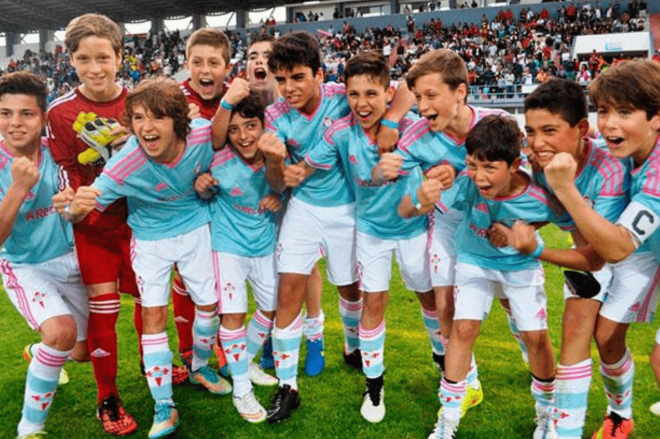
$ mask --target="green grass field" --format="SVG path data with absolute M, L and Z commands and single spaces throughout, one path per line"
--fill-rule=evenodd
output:
M 413 293 L 405 290 L 398 275 L 394 276 L 387 316 L 385 395 L 387 414 L 383 423 L 373 425 L 362 419 L 359 413 L 364 387 L 364 375 L 343 364 L 342 355 L 343 338 L 337 308 L 337 291 L 326 282 L 324 289 L 324 311 L 326 315 L 326 370 L 319 376 L 308 379 L 300 369 L 299 384 L 302 404 L 290 420 L 278 425 L 251 425 L 241 419 L 234 409 L 229 396 L 214 396 L 188 384 L 175 387 L 174 396 L 181 418 L 181 427 L 173 438 L 306 438 L 426 438 L 434 424 L 439 406 L 437 395 L 439 375 L 432 364 L 429 342 L 422 323 L 418 303 Z M 495 305 L 476 345 L 475 351 L 485 395 L 484 403 L 470 412 L 462 421 L 458 439 L 495 438 L 502 439 L 531 438 L 534 427 L 533 400 L 529 391 L 530 376 L 521 359 L 517 345 L 508 330 L 505 315 L 499 305 Z M 0 311 L 3 315 L 0 358 L 0 438 L 13 438 L 20 415 L 27 364 L 22 357 L 22 349 L 28 343 L 38 341 L 38 336 L 30 330 L 3 293 L 0 297 Z M 108 438 L 95 418 L 96 393 L 91 364 L 66 364 L 72 382 L 59 389 L 46 426 L 49 438 Z M 118 326 L 120 353 L 119 388 L 126 408 L 136 417 L 141 429 L 130 437 L 145 437 L 152 421 L 153 405 L 146 382 L 140 375 L 136 335 L 132 325 L 132 300 L 124 297 Z M 635 357 L 636 369 L 634 410 L 636 426 L 631 438 L 648 439 L 660 437 L 660 420 L 648 413 L 648 407 L 660 397 L 648 360 L 653 343 L 656 325 L 640 325 L 630 328 L 628 340 Z M 550 335 L 558 355 L 563 300 L 561 286 L 564 278 L 556 267 L 546 267 L 546 288 L 549 298 Z M 589 436 L 599 426 L 606 407 L 600 376 L 595 365 L 585 436 Z M 543 233 L 548 246 L 567 246 L 567 235 L 552 229 Z M 256 387 L 256 393 L 266 408 L 270 404 L 275 388 Z M 174 325 L 169 324 L 171 345 L 175 348 Z M 592 353 L 597 366 L 597 354 L 594 346 Z

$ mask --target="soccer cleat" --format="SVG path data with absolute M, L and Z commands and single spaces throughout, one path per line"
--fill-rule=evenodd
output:
M 273 338 L 269 337 L 263 346 L 262 350 L 262 354 L 259 361 L 260 366 L 264 369 L 274 369 L 275 367 L 272 344 L 272 339 Z
M 17 439 L 45 439 L 45 435 L 48 434 L 44 431 L 40 430 L 35 432 L 22 435 L 18 436 Z
M 628 438 L 634 427 L 634 423 L 632 419 L 626 419 L 614 412 L 610 412 L 604 419 L 604 421 L 600 428 L 594 433 L 591 439 L 624 439 Z
M 362 371 L 363 366 L 362 361 L 361 349 L 357 348 L 349 354 L 343 353 L 344 362 L 349 366 Z
M 556 431 L 553 417 L 554 407 L 542 409 L 537 409 L 537 416 L 535 421 L 537 426 L 533 434 L 533 439 L 557 439 L 558 435 Z
M 183 365 L 177 366 L 173 365 L 172 372 L 172 384 L 176 385 L 181 384 L 187 381 L 189 377 L 189 372 L 187 367 Z
M 652 414 L 656 416 L 660 416 L 660 402 L 656 402 L 656 403 L 652 405 L 649 409 Z
M 256 398 L 252 389 L 250 391 L 241 397 L 234 396 L 232 399 L 234 405 L 241 416 L 250 423 L 260 423 L 267 420 L 266 411 Z
M 467 392 L 464 400 L 461 405 L 461 419 L 464 417 L 468 410 L 480 404 L 483 400 L 483 391 L 479 381 L 478 383 L 479 385 L 478 389 L 475 389 L 470 386 L 467 387 Z M 442 406 L 438 412 L 438 419 L 440 419 L 442 411 Z
M 437 422 L 428 439 L 455 439 L 458 428 L 459 422 L 448 419 L 444 419 L 440 418 Z
M 366 378 L 366 390 L 364 393 L 364 400 L 360 412 L 363 418 L 370 422 L 375 423 L 382 421 L 385 415 L 386 411 L 384 403 L 384 380 L 382 375 L 376 378 Z
M 444 373 L 445 355 L 436 354 L 435 352 L 432 352 L 432 355 L 434 363 L 436 368 L 440 373 Z
M 601 289 L 601 286 L 597 279 L 589 272 L 581 272 L 569 270 L 565 270 L 563 273 L 569 290 L 576 295 L 583 298 L 592 298 L 599 294 Z
M 283 421 L 287 419 L 291 416 L 292 411 L 300 405 L 301 401 L 297 390 L 292 389 L 289 385 L 280 386 L 275 396 L 273 402 L 267 412 L 267 419 L 269 423 L 275 423 Z
M 265 373 L 259 364 L 254 362 L 250 362 L 248 366 L 249 378 L 252 383 L 257 385 L 264 386 L 272 386 L 277 385 L 279 381 L 277 378 Z
M 148 439 L 156 439 L 164 437 L 174 432 L 179 425 L 179 416 L 177 411 L 172 403 L 164 402 L 157 402 L 155 408 L 154 421 L 148 435 Z
M 225 395 L 231 393 L 233 389 L 231 383 L 217 374 L 209 365 L 205 365 L 196 371 L 192 371 L 189 376 L 190 383 L 197 385 L 201 385 L 207 389 L 210 392 L 214 394 Z
M 323 338 L 314 341 L 306 340 L 307 354 L 306 354 L 304 370 L 307 375 L 311 377 L 318 375 L 322 372 L 325 366 L 325 361 L 323 349 Z
M 135 419 L 122 407 L 121 402 L 116 395 L 110 395 L 103 400 L 97 411 L 97 419 L 101 420 L 103 428 L 106 432 L 116 436 L 123 436 L 137 431 L 138 425 Z
M 64 368 L 62 367 L 60 370 L 59 380 L 58 381 L 58 385 L 63 385 L 67 384 L 70 380 L 68 374 Z M 23 354 L 24 358 L 29 362 L 31 362 L 32 358 L 32 356 L 31 349 L 34 344 L 29 344 L 24 347 Z

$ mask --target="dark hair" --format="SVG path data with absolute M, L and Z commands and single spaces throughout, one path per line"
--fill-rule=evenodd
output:
M 48 93 L 48 89 L 44 78 L 28 71 L 20 71 L 3 75 L 0 79 L 0 98 L 6 94 L 22 94 L 35 97 L 39 108 L 46 113 L 46 100 Z
M 152 79 L 147 79 L 141 82 L 127 98 L 124 111 L 122 117 L 124 124 L 132 129 L 132 125 L 131 121 L 134 114 L 133 112 L 136 105 L 143 105 L 145 110 L 149 111 L 156 117 L 168 117 L 173 119 L 174 123 L 174 130 L 177 136 L 186 139 L 190 129 L 189 125 L 191 120 L 188 116 L 189 107 L 186 97 L 175 80 L 163 77 L 159 77 Z
M 406 82 L 410 90 L 414 90 L 415 84 L 420 77 L 436 73 L 440 74 L 443 82 L 447 84 L 452 91 L 457 89 L 462 84 L 464 83 L 469 93 L 469 84 L 468 73 L 466 65 L 462 58 L 455 52 L 449 49 L 440 49 L 425 53 L 411 69 L 406 76 Z M 467 93 L 464 101 L 467 103 Z
M 313 35 L 307 32 L 292 32 L 281 37 L 274 42 L 268 62 L 268 66 L 271 72 L 275 72 L 281 69 L 292 70 L 299 65 L 311 68 L 313 75 L 316 75 L 321 65 L 320 46 L 317 38 Z
M 575 82 L 564 79 L 552 78 L 542 83 L 531 93 L 525 98 L 524 105 L 525 112 L 529 110 L 537 110 L 541 109 L 546 110 L 552 114 L 557 114 L 572 127 L 588 117 L 588 113 L 587 100 L 581 87 Z
M 382 53 L 373 51 L 366 51 L 360 53 L 353 57 L 346 63 L 344 71 L 344 81 L 346 84 L 351 77 L 359 75 L 366 75 L 372 80 L 381 84 L 387 89 L 390 85 L 390 72 L 388 63 Z
M 231 116 L 238 114 L 246 119 L 258 118 L 264 126 L 265 121 L 265 110 L 266 106 L 263 99 L 259 93 L 252 91 L 251 93 L 240 101 L 231 112 Z
M 589 86 L 589 92 L 591 100 L 597 108 L 604 106 L 612 106 L 617 108 L 640 109 L 646 111 L 647 121 L 660 112 L 660 63 L 653 61 L 643 60 L 645 61 L 622 61 L 607 69 L 605 73 L 599 74 Z
M 468 135 L 465 143 L 468 154 L 480 160 L 489 161 L 505 161 L 509 166 L 521 156 L 522 142 L 522 138 L 521 131 L 516 121 L 512 118 L 508 116 L 498 115 L 489 115 L 478 122 L 473 128 Z
M 254 44 L 262 42 L 268 42 L 273 43 L 277 40 L 276 39 L 273 35 L 267 33 L 265 34 L 259 34 L 252 39 L 249 46 L 250 47 Z

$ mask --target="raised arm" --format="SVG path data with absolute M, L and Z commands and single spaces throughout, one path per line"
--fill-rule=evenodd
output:
M 24 157 L 19 157 L 11 164 L 12 183 L 5 194 L 0 205 L 0 248 L 11 234 L 14 225 L 20 209 L 26 196 L 38 181 L 39 177 L 38 167 L 31 161 Z

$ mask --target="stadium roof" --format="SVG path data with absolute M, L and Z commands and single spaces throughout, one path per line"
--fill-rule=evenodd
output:
M 0 0 L 0 32 L 10 32 L 23 33 L 41 30 L 58 30 L 64 28 L 71 19 L 84 13 L 93 12 L 104 14 L 119 22 L 141 22 L 153 19 L 168 19 L 188 17 L 194 14 L 209 15 L 240 10 L 261 10 L 296 3 L 295 1 L 279 0 L 83 0 Z

